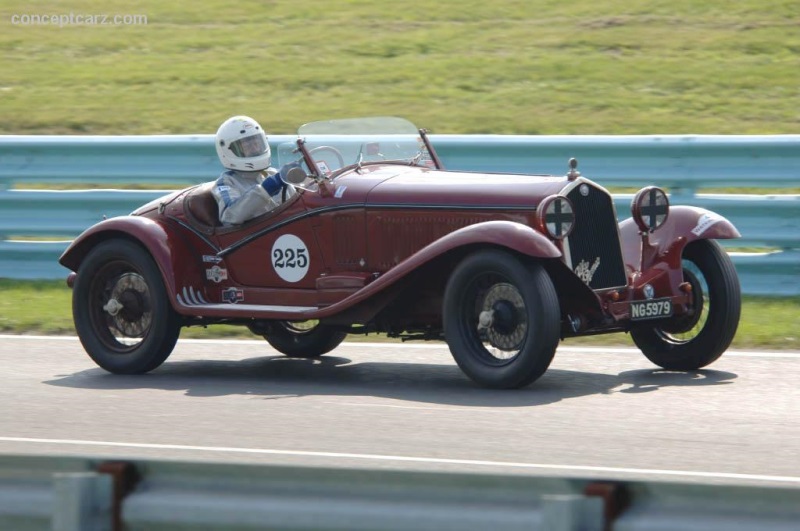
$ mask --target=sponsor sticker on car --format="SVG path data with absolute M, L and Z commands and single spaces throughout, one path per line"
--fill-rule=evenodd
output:
M 714 224 L 723 219 L 722 217 L 714 213 L 708 213 L 702 215 L 698 220 L 697 224 L 691 231 L 694 235 L 699 236 L 701 235 L 709 228 Z
M 244 300 L 244 294 L 243 290 L 237 288 L 231 287 L 222 291 L 222 301 L 231 304 L 235 304 Z
M 671 316 L 673 312 L 673 306 L 670 298 L 663 298 L 659 299 L 655 299 L 639 301 L 635 301 L 631 303 L 631 320 L 643 320 L 667 317 Z
M 317 161 L 316 164 L 318 169 L 322 175 L 326 176 L 330 176 L 332 172 L 329 167 L 325 161 Z
M 206 278 L 216 283 L 220 282 L 228 279 L 228 273 L 227 269 L 219 267 L 220 266 L 216 265 L 211 268 L 206 270 Z

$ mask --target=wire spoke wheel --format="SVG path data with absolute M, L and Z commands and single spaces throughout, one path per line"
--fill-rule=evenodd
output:
M 558 299 L 552 282 L 542 266 L 534 262 L 524 262 L 512 254 L 498 250 L 485 250 L 467 256 L 454 270 L 445 289 L 443 310 L 444 334 L 452 355 L 464 373 L 478 383 L 492 388 L 516 388 L 528 385 L 544 373 L 552 360 L 559 338 L 560 309 Z
M 697 240 L 687 245 L 683 252 L 682 264 L 684 280 L 691 284 L 693 299 L 687 313 L 661 322 L 636 324 L 631 330 L 631 337 L 646 357 L 657 365 L 669 370 L 693 370 L 706 366 L 720 357 L 732 342 L 739 323 L 741 304 L 740 288 L 736 271 L 726 252 L 713 240 Z
M 683 271 L 684 281 L 689 282 L 692 288 L 693 302 L 690 314 L 679 317 L 656 328 L 656 333 L 661 336 L 664 341 L 676 344 L 688 343 L 696 338 L 706 326 L 709 316 L 710 300 L 708 282 L 703 274 L 694 262 L 683 260 Z
M 121 262 L 111 262 L 99 270 L 92 280 L 90 288 L 90 310 L 93 327 L 98 337 L 106 347 L 121 354 L 131 352 L 148 333 L 152 324 L 152 315 L 149 288 L 143 278 L 138 272 L 132 271 L 129 265 Z
M 305 321 L 279 321 L 271 323 L 267 331 L 263 336 L 272 347 L 288 357 L 305 358 L 315 358 L 329 352 L 337 347 L 346 337 L 347 333 L 325 325 L 316 320 L 307 320 Z
M 78 335 L 86 351 L 99 366 L 111 372 L 125 374 L 148 372 L 161 364 L 171 353 L 180 332 L 181 320 L 172 308 L 167 297 L 160 271 L 147 251 L 136 243 L 124 240 L 107 240 L 91 251 L 79 268 L 73 292 L 73 315 Z
M 285 328 L 291 332 L 299 334 L 308 333 L 314 330 L 319 324 L 319 320 L 308 320 L 304 321 L 286 321 L 284 324 Z
M 464 320 L 475 327 L 490 362 L 504 363 L 513 360 L 520 352 L 528 330 L 528 324 L 525 304 L 519 291 L 501 277 L 492 274 L 479 277 L 475 280 L 475 291 L 465 293 L 465 297 L 474 299 L 477 303 L 473 309 L 465 309 Z
M 100 308 L 92 309 L 95 314 L 104 316 L 104 323 L 99 325 L 106 326 L 109 336 L 105 336 L 102 331 L 98 330 L 99 334 L 105 338 L 109 347 L 127 350 L 139 344 L 149 331 L 152 324 L 152 310 L 150 298 L 150 291 L 143 277 L 137 272 L 126 272 L 115 277 L 105 278 L 99 274 L 97 304 Z

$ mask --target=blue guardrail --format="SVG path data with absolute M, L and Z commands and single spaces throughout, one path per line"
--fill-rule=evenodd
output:
M 800 135 L 760 136 L 514 136 L 487 135 L 431 135 L 431 139 L 446 167 L 453 170 L 548 174 L 565 174 L 569 157 L 578 158 L 582 174 L 604 186 L 627 191 L 653 184 L 668 188 L 673 203 L 706 207 L 730 219 L 742 233 L 743 239 L 722 243 L 748 253 L 731 252 L 746 294 L 800 295 L 800 194 L 795 193 L 800 185 Z M 221 170 L 210 135 L 104 137 L 100 136 L 0 136 L 0 278 L 62 279 L 68 272 L 55 261 L 73 237 L 105 216 L 125 215 L 144 203 L 167 193 L 164 187 L 175 189 L 215 179 Z M 614 194 L 620 218 L 628 217 L 631 194 Z M 720 188 L 760 188 L 761 194 L 718 194 Z M 294 136 L 274 135 L 269 138 L 275 154 L 279 145 L 294 140 Z M 66 185 L 93 188 L 84 190 L 55 190 Z M 161 190 L 119 189 L 133 185 Z

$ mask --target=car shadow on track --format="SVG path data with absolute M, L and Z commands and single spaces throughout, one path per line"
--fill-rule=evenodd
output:
M 287 358 L 283 356 L 261 356 L 234 361 L 173 361 L 146 375 L 124 376 L 109 374 L 97 367 L 43 382 L 50 385 L 86 389 L 120 390 L 153 389 L 185 392 L 186 396 L 205 397 L 240 395 L 274 400 L 305 396 L 376 397 L 410 402 L 471 407 L 515 407 L 545 405 L 572 398 L 601 394 L 654 392 L 665 387 L 688 387 L 730 384 L 738 376 L 734 373 L 712 370 L 674 372 L 655 369 L 625 371 L 617 375 L 558 369 L 551 369 L 530 387 L 508 391 L 484 389 L 469 381 L 455 365 L 381 362 L 354 362 L 344 357 L 328 356 L 312 360 Z

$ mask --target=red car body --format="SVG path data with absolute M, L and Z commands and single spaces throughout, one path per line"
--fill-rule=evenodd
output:
M 306 331 L 291 324 L 306 321 L 338 334 L 380 332 L 411 339 L 447 339 L 447 287 L 453 273 L 465 259 L 478 253 L 498 252 L 525 266 L 543 270 L 555 290 L 557 323 L 549 318 L 559 337 L 654 328 L 659 323 L 684 321 L 712 308 L 715 288 L 708 283 L 715 272 L 701 271 L 705 284 L 687 277 L 684 250 L 696 242 L 739 237 L 736 227 L 722 217 L 697 207 L 666 206 L 659 189 L 647 189 L 634 200 L 633 217 L 618 224 L 613 200 L 606 190 L 571 168 L 565 176 L 548 176 L 454 172 L 444 170 L 423 131 L 412 137 L 419 152 L 415 158 L 394 159 L 380 154 L 383 145 L 396 145 L 393 135 L 376 141 L 352 135 L 348 137 L 301 135 L 296 144 L 282 151 L 302 161 L 310 178 L 295 196 L 276 210 L 236 227 L 220 226 L 210 183 L 179 191 L 141 207 L 128 216 L 105 220 L 84 232 L 66 251 L 59 262 L 81 276 L 84 261 L 101 242 L 121 239 L 139 246 L 157 267 L 170 308 L 180 326 L 221 322 L 243 324 L 268 338 L 278 325 L 301 335 Z M 492 300 L 465 318 L 487 322 L 476 327 L 490 335 L 504 314 L 507 337 L 495 330 L 500 348 L 510 342 L 511 328 L 530 336 L 533 321 L 520 318 L 525 301 L 522 285 L 498 280 L 488 289 Z M 481 383 L 497 387 L 519 387 L 543 373 L 540 366 L 523 377 L 497 380 L 465 372 Z M 119 337 L 118 317 L 84 328 L 102 336 L 106 327 Z M 738 283 L 734 274 L 725 289 L 738 305 Z M 648 219 L 641 211 L 655 205 L 660 200 L 660 217 Z M 102 298 L 115 280 L 110 277 L 103 288 L 85 289 Z M 667 339 L 678 348 L 696 341 L 696 337 Z M 359 159 L 349 165 L 341 154 L 358 148 Z M 489 351 L 498 346 L 484 336 L 479 338 Z M 731 340 L 736 326 L 729 323 L 724 326 Z M 157 297 L 158 287 L 149 287 L 147 297 Z M 310 351 L 286 353 L 290 355 L 320 355 Z M 642 301 L 662 301 L 650 307 Z

